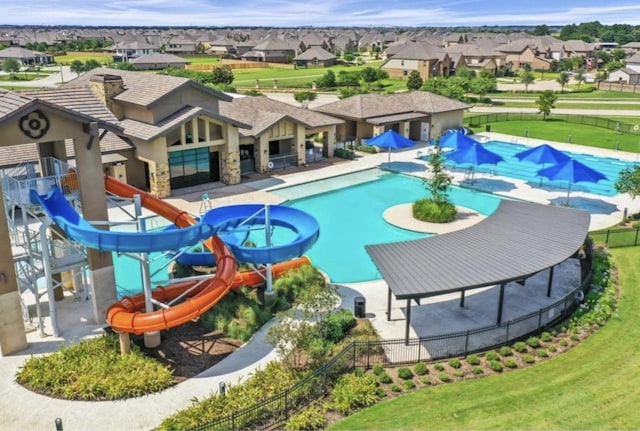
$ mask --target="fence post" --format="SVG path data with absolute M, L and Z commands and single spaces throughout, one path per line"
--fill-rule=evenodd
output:
M 605 240 L 605 245 L 608 246 L 609 237 L 609 233 L 610 231 L 608 228 L 607 230 Z
M 289 390 L 287 389 L 286 389 L 284 394 L 285 412 L 285 419 L 289 420 L 289 413 L 288 398 L 288 394 Z
M 464 354 L 465 358 L 467 357 L 468 353 L 469 334 L 469 330 L 467 330 L 465 336 L 465 343 Z
M 505 344 L 508 344 L 509 340 L 509 334 L 510 324 L 511 320 L 509 320 L 506 325 L 505 342 Z
M 543 309 L 541 308 L 539 311 L 538 327 L 538 331 L 540 331 L 541 328 L 542 316 Z
M 370 369 L 370 363 L 371 345 L 371 341 L 369 338 L 367 341 L 367 360 L 366 365 L 367 369 Z
M 417 347 L 417 362 L 420 362 L 420 357 L 422 341 L 422 337 L 420 337 L 418 338 Z

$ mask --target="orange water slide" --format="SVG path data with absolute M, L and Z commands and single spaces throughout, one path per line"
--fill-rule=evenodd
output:
M 184 324 L 198 317 L 210 309 L 232 289 L 245 285 L 255 287 L 264 283 L 264 269 L 261 274 L 252 271 L 248 272 L 237 272 L 237 263 L 232 253 L 225 243 L 217 236 L 213 236 L 203 243 L 216 256 L 217 270 L 215 275 L 203 281 L 189 280 L 166 287 L 158 287 L 151 293 L 154 299 L 166 303 L 182 295 L 186 296 L 185 300 L 179 304 L 147 313 L 141 312 L 145 306 L 144 294 L 126 297 L 109 307 L 107 311 L 107 322 L 115 331 L 139 334 L 154 331 L 164 330 Z M 190 214 L 148 193 L 105 175 L 106 190 L 120 196 L 130 198 L 139 194 L 142 206 L 166 218 L 179 227 L 185 227 L 198 223 Z M 309 263 L 307 256 L 272 265 L 272 274 L 275 278 L 288 270 Z

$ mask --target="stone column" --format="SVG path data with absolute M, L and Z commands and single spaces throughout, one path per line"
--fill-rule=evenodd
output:
M 297 165 L 299 166 L 306 165 L 306 155 L 305 142 L 306 134 L 305 136 L 306 127 L 302 125 L 298 124 L 296 128 L 296 137 L 294 140 L 295 152 L 297 156 Z
M 171 196 L 171 192 L 169 168 L 168 163 L 159 163 L 151 164 L 150 162 L 149 167 L 150 193 L 159 198 L 166 198 Z
M 85 139 L 74 139 L 74 146 L 78 171 L 78 180 L 82 205 L 83 217 L 90 221 L 103 221 L 108 220 L 108 213 L 106 201 L 106 194 L 103 175 L 97 123 L 91 123 L 89 130 L 89 136 Z M 91 276 L 93 311 L 96 323 L 100 324 L 106 322 L 106 309 L 117 300 L 114 271 L 111 253 L 99 251 L 94 249 L 88 249 L 88 256 L 89 266 L 91 270 Z
M 240 183 L 241 179 L 240 156 L 239 151 L 221 151 L 220 154 L 221 159 L 222 169 L 221 179 L 224 184 L 231 185 Z
M 5 356 L 24 349 L 28 347 L 26 338 L 24 322 L 22 314 L 19 293 L 11 248 L 11 243 L 9 235 L 4 202 L 4 199 L 0 199 L 0 355 Z
M 329 132 L 325 132 L 323 138 L 323 157 L 332 157 L 334 153 L 335 144 L 336 138 L 336 126 L 331 126 L 331 130 Z

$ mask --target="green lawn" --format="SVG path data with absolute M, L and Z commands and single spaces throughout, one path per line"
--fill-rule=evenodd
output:
M 184 57 L 184 59 L 188 61 L 192 64 L 211 64 L 220 63 L 220 59 L 217 57 Z
M 636 264 L 640 259 L 640 247 L 611 250 L 615 264 L 619 269 L 621 292 L 618 311 L 602 329 L 575 348 L 554 359 L 533 367 L 497 376 L 429 388 L 382 403 L 354 415 L 330 428 L 334 430 L 364 430 L 408 429 L 463 430 L 529 429 L 542 430 L 636 430 L 640 421 L 640 372 L 640 356 L 637 352 L 640 327 L 635 321 L 640 301 L 640 267 Z
M 70 65 L 73 61 L 78 60 L 84 63 L 88 60 L 92 59 L 97 61 L 102 64 L 112 63 L 112 54 L 107 52 L 69 52 L 65 55 L 54 55 L 54 61 L 59 64 Z
M 598 103 L 579 103 L 571 102 L 566 104 L 561 101 L 554 104 L 555 109 L 578 109 L 595 110 L 593 111 L 602 110 L 640 110 L 640 104 L 617 104 L 612 101 L 611 103 L 607 103 L 607 101 L 602 101 Z M 534 108 L 539 107 L 535 104 L 536 99 L 532 99 L 526 102 L 516 101 L 509 101 L 501 102 L 498 106 L 505 107 Z
M 621 92 L 601 90 L 596 90 L 587 93 L 577 92 L 579 93 L 568 92 L 559 94 L 559 100 L 566 99 L 602 100 L 607 100 L 634 99 L 640 101 L 640 95 L 626 92 Z M 499 99 L 514 98 L 530 98 L 535 101 L 539 95 L 536 93 L 512 92 L 508 92 L 504 92 L 488 93 L 486 97 Z

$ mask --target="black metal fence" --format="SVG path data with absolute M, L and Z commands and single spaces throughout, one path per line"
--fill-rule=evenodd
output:
M 195 430 L 240 430 L 247 429 L 266 430 L 279 429 L 286 423 L 290 416 L 312 402 L 325 396 L 339 377 L 358 368 L 368 369 L 379 363 L 385 366 L 396 366 L 412 364 L 419 362 L 429 363 L 454 357 L 465 357 L 470 354 L 493 349 L 542 331 L 555 325 L 570 316 L 578 305 L 577 296 L 585 297 L 591 285 L 593 272 L 589 272 L 580 287 L 574 290 L 556 302 L 537 311 L 499 325 L 461 332 L 409 339 L 401 339 L 352 342 L 336 356 L 294 386 L 276 395 L 230 415 L 199 426 Z
M 629 124 L 609 119 L 597 117 L 581 115 L 557 114 L 551 113 L 546 119 L 562 120 L 569 123 L 606 128 L 616 132 L 630 134 L 639 132 L 634 129 L 634 124 Z M 539 113 L 528 113 L 507 112 L 503 113 L 491 113 L 467 117 L 465 121 L 470 128 L 479 127 L 492 122 L 515 121 L 543 121 L 543 116 Z
M 609 229 L 602 231 L 589 233 L 594 242 L 603 243 L 608 247 L 613 248 L 631 246 L 638 246 L 640 237 L 640 227 L 633 228 L 623 228 Z

